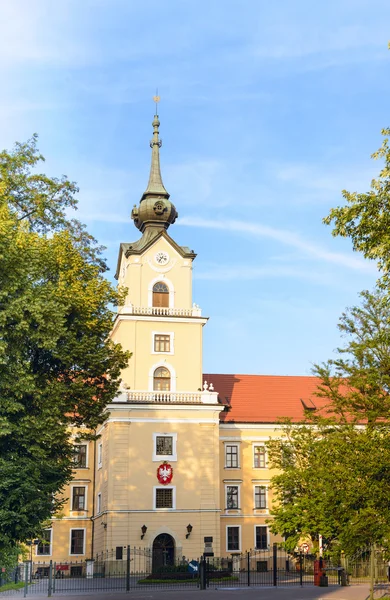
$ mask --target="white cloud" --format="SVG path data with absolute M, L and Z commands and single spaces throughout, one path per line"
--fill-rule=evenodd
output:
M 307 241 L 303 239 L 297 234 L 288 230 L 278 229 L 256 223 L 249 223 L 240 221 L 218 220 L 212 220 L 194 217 L 186 217 L 180 220 L 180 224 L 186 226 L 216 229 L 253 235 L 260 238 L 268 238 L 300 250 L 309 257 L 355 270 L 375 273 L 375 268 L 373 264 L 360 258 L 340 253 L 332 252 L 313 243 Z
M 341 167 L 335 164 L 327 165 L 325 161 L 322 165 L 303 163 L 291 163 L 279 165 L 271 167 L 274 175 L 277 180 L 283 183 L 293 184 L 299 188 L 322 191 L 329 198 L 329 192 L 335 193 L 340 193 L 342 189 L 361 190 L 365 190 L 369 188 L 371 180 L 378 172 L 378 164 L 371 162 L 369 167 L 368 158 L 367 162 L 360 168 L 355 165 L 350 166 L 348 165 Z M 378 147 L 381 141 L 378 140 Z
M 246 264 L 238 264 L 229 266 L 223 265 L 216 265 L 209 269 L 194 273 L 194 278 L 200 280 L 220 281 L 241 280 L 253 280 L 265 278 L 283 278 L 287 277 L 297 279 L 301 279 L 313 282 L 319 284 L 328 285 L 336 283 L 335 278 L 330 274 L 319 273 L 317 270 L 301 269 L 289 266 L 271 266 L 257 267 Z

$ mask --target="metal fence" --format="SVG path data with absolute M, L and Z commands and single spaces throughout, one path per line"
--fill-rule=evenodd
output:
M 369 548 L 352 557 L 347 557 L 343 558 L 342 562 L 345 568 L 348 581 L 351 584 L 364 584 L 369 583 L 372 574 L 375 585 L 376 584 L 382 584 L 390 582 L 390 562 L 386 559 L 382 550 L 373 548 Z
M 176 558 L 167 554 L 157 555 L 151 551 L 138 548 L 124 547 L 108 552 L 100 553 L 90 560 L 66 562 L 27 562 L 12 573 L 7 574 L 8 579 L 17 581 L 21 588 L 3 591 L 0 586 L 0 595 L 49 595 L 82 592 L 115 591 L 130 592 L 134 590 L 171 590 L 189 588 L 202 590 L 209 588 L 239 588 L 271 586 L 345 585 L 349 583 L 368 582 L 367 565 L 359 566 L 357 561 L 345 561 L 339 565 L 330 565 L 323 561 L 318 561 L 314 555 L 307 555 L 300 553 L 290 554 L 275 544 L 272 548 L 231 554 L 227 557 L 203 557 L 192 559 L 186 558 L 176 551 Z M 387 565 L 382 561 L 377 560 L 378 582 L 387 580 Z

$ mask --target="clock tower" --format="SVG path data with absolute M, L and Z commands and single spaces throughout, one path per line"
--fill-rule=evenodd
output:
M 166 557 L 198 556 L 204 552 L 204 538 L 213 539 L 213 550 L 218 555 L 220 547 L 219 448 L 219 414 L 222 408 L 211 382 L 202 384 L 202 330 L 207 321 L 192 298 L 192 267 L 196 254 L 189 247 L 178 245 L 167 231 L 179 216 L 162 181 L 160 166 L 159 118 L 156 113 L 153 122 L 152 154 L 149 181 L 138 206 L 134 206 L 131 216 L 142 237 L 136 241 L 120 244 L 116 275 L 119 286 L 127 289 L 125 304 L 119 308 L 111 338 L 133 353 L 123 374 L 121 391 L 109 407 L 110 414 L 101 430 L 100 466 L 96 474 L 96 488 L 101 497 L 101 519 L 105 527 L 95 526 L 95 552 L 127 545 L 144 547 L 153 554 L 153 560 L 158 560 L 158 551 L 164 539 Z

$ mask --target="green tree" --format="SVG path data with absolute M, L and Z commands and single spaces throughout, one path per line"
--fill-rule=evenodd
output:
M 64 177 L 60 180 L 37 173 L 36 167 L 44 158 L 38 153 L 35 136 L 25 144 L 17 144 L 13 152 L 0 152 L 0 555 L 18 542 L 34 537 L 39 533 L 41 523 L 61 507 L 56 495 L 72 477 L 72 447 L 69 440 L 69 427 L 77 426 L 86 436 L 103 421 L 105 408 L 116 394 L 120 381 L 120 372 L 128 363 L 129 355 L 108 339 L 113 322 L 113 314 L 108 305 L 121 303 L 121 298 L 104 276 L 105 264 L 101 257 L 101 249 L 79 222 L 67 219 L 67 211 L 76 205 L 77 186 Z
M 390 550 L 390 500 L 388 492 L 390 484 L 390 435 L 389 424 L 390 406 L 389 395 L 390 371 L 390 302 L 383 289 L 373 293 L 362 292 L 362 306 L 353 308 L 342 315 L 339 327 L 344 336 L 348 338 L 345 347 L 339 349 L 337 358 L 315 368 L 313 373 L 319 377 L 318 396 L 321 400 L 322 409 L 308 415 L 305 423 L 299 425 L 286 422 L 282 425 L 283 437 L 269 442 L 269 453 L 272 466 L 281 470 L 271 481 L 278 502 L 272 512 L 271 530 L 287 536 L 287 546 L 292 549 L 302 537 L 309 536 L 315 541 L 320 533 L 331 542 L 335 551 L 353 552 L 369 544 L 378 544 Z
M 381 159 L 385 162 L 377 178 L 372 180 L 370 191 L 364 193 L 350 192 L 343 190 L 342 194 L 346 201 L 345 205 L 331 209 L 329 215 L 324 219 L 324 223 L 333 225 L 332 235 L 351 238 L 354 250 L 362 252 L 364 257 L 376 261 L 379 269 L 383 274 L 383 281 L 385 285 L 389 285 L 390 257 L 390 148 L 389 144 L 390 128 L 381 130 L 384 138 L 381 148 L 371 156 L 375 159 Z

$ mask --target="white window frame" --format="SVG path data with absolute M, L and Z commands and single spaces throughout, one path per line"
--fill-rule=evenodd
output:
M 230 482 L 232 483 L 226 483 L 225 486 L 225 508 L 226 512 L 230 511 L 231 510 L 237 510 L 241 509 L 241 486 L 234 482 Z M 236 508 L 228 508 L 227 503 L 227 488 L 230 487 L 237 487 L 238 489 L 237 497 L 238 507 Z
M 177 460 L 177 433 L 172 433 L 166 432 L 162 433 L 155 432 L 153 435 L 153 452 L 152 461 L 155 462 L 163 462 L 161 461 L 176 462 Z M 157 437 L 172 437 L 172 455 L 156 455 L 156 441 Z
M 69 555 L 72 556 L 81 556 L 85 555 L 86 537 L 86 528 L 80 527 L 74 527 L 69 530 Z M 71 552 L 72 532 L 75 530 L 82 530 L 84 531 L 83 540 L 83 550 L 82 554 L 78 554 L 74 553 Z
M 89 443 L 79 442 L 81 443 L 74 443 L 74 446 L 82 446 L 82 445 L 86 446 L 86 466 L 84 467 L 77 466 L 75 463 L 74 468 L 77 469 L 84 469 L 89 468 Z
M 97 514 L 100 514 L 102 510 L 102 494 L 100 491 L 97 495 Z
M 70 489 L 71 494 L 70 495 L 70 511 L 75 512 L 85 512 L 87 511 L 88 503 L 88 485 L 84 484 L 80 484 L 74 483 L 75 484 L 71 484 Z M 83 509 L 78 509 L 80 510 L 73 509 L 73 489 L 77 487 L 84 487 L 85 491 L 85 508 Z
M 263 470 L 268 468 L 268 455 L 266 446 L 264 443 L 260 442 L 259 443 L 255 442 L 252 446 L 253 466 L 254 470 L 255 469 Z M 264 456 L 265 462 L 265 466 L 263 467 L 256 467 L 255 464 L 255 448 L 258 447 L 263 447 L 265 450 L 265 458 Z
M 236 442 L 225 442 L 224 445 L 224 465 L 225 469 L 233 470 L 234 469 L 240 469 L 240 463 L 241 465 L 240 456 L 240 444 Z M 227 466 L 227 448 L 230 446 L 236 446 L 237 448 L 237 466 L 233 467 L 231 466 Z
M 103 444 L 101 441 L 98 445 L 97 460 L 98 465 L 98 469 L 102 468 L 103 464 Z
M 270 531 L 269 526 L 268 526 L 264 524 L 255 524 L 254 527 L 254 544 L 253 548 L 261 550 L 262 549 L 257 548 L 256 543 L 256 528 L 259 527 L 265 527 L 267 531 L 267 550 L 270 546 Z
M 157 368 L 162 367 L 167 368 L 170 372 L 170 385 L 171 389 L 168 391 L 162 393 L 176 392 L 176 372 L 174 368 L 171 364 L 166 362 L 166 360 L 162 360 L 152 366 L 149 371 L 149 379 L 148 383 L 149 387 L 149 391 L 154 392 L 154 373 Z M 155 392 L 158 393 L 160 392 Z
M 53 550 L 53 527 L 49 527 L 51 528 L 45 528 L 44 531 L 51 531 L 50 536 L 49 553 L 45 553 L 45 554 L 38 553 L 38 545 L 36 546 L 35 555 L 35 556 L 39 557 L 43 557 L 52 556 Z
M 176 486 L 168 485 L 164 486 L 164 485 L 153 486 L 153 510 L 165 512 L 170 511 L 176 510 Z M 172 508 L 157 508 L 156 505 L 156 490 L 158 489 L 172 489 Z
M 174 291 L 174 287 L 171 281 L 166 278 L 164 274 L 160 274 L 160 275 L 149 282 L 148 291 L 148 308 L 153 307 L 153 287 L 156 283 L 160 282 L 166 284 L 169 290 L 169 308 L 174 308 L 174 298 L 175 294 Z
M 226 551 L 232 553 L 237 553 L 241 552 L 242 539 L 241 532 L 241 525 L 232 524 L 226 526 Z M 228 529 L 232 527 L 234 527 L 239 529 L 239 548 L 235 550 L 233 550 L 229 549 L 228 544 Z
M 253 486 L 253 502 L 254 510 L 267 510 L 268 512 L 269 506 L 269 486 L 265 484 L 258 482 Z M 262 508 L 258 507 L 256 507 L 256 487 L 258 487 L 265 488 L 266 492 L 265 491 L 266 501 L 266 506 Z
M 174 355 L 174 332 L 170 331 L 152 331 L 152 335 L 151 352 L 152 355 Z M 168 352 L 158 352 L 154 350 L 155 341 L 155 337 L 156 335 L 160 335 L 169 336 L 170 338 L 170 351 Z

